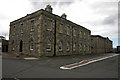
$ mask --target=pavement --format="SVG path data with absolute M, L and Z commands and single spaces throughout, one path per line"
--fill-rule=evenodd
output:
M 3 77 L 8 78 L 118 78 L 118 56 L 113 57 L 102 61 L 97 62 L 84 66 L 80 67 L 70 70 L 64 70 L 60 69 L 61 66 L 69 64 L 78 62 L 84 60 L 82 59 L 86 60 L 97 57 L 101 57 L 114 54 L 114 53 L 99 54 L 89 55 L 77 55 L 67 56 L 49 57 L 42 58 L 35 60 L 27 60 L 15 58 L 14 54 L 13 56 L 12 56 L 6 53 L 5 53 L 3 57 L 2 64 L 3 62 Z

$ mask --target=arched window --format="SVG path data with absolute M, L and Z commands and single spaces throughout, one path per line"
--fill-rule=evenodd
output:
M 20 26 L 20 33 L 23 34 L 23 30 L 24 26 L 23 28 L 23 23 L 21 23 Z
M 71 50 L 70 49 L 70 44 L 71 43 L 67 42 L 67 51 Z
M 34 48 L 34 44 L 33 39 L 31 39 L 29 45 L 30 43 L 30 50 L 33 50 Z
M 73 43 L 73 51 L 77 50 L 76 49 L 76 43 Z
M 46 49 L 47 51 L 51 51 L 51 42 L 52 41 L 48 40 L 46 42 Z
M 58 47 L 59 51 L 62 51 L 62 41 L 59 41 L 59 43 Z
M 19 46 L 19 51 L 22 52 L 23 50 L 23 41 L 21 39 Z
M 80 43 L 79 46 L 80 52 L 82 49 L 82 43 Z
M 34 23 L 35 23 L 34 19 L 32 19 L 30 24 L 31 26 L 30 27 L 30 31 L 33 31 L 34 29 Z

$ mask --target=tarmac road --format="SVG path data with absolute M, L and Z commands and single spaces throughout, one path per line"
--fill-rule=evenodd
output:
M 70 70 L 64 70 L 60 69 L 60 66 L 70 63 L 76 62 L 81 60 L 83 58 L 67 57 L 63 57 L 47 58 L 39 60 L 26 60 L 10 59 L 6 59 L 6 58 L 2 60 L 3 62 L 2 68 L 3 72 L 1 73 L 3 73 L 3 77 L 6 78 L 16 78 L 14 77 L 19 78 L 118 78 L 118 56 L 115 57 L 114 57 L 101 61 L 97 62 L 84 66 L 80 67 Z

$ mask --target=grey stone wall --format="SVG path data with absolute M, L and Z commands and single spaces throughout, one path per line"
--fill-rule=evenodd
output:
M 51 13 L 47 12 L 43 10 L 41 10 L 32 14 L 30 14 L 22 18 L 15 21 L 11 22 L 10 27 L 10 40 L 9 44 L 10 44 L 9 48 L 9 52 L 14 53 L 22 54 L 26 55 L 37 56 L 35 57 L 44 56 L 52 56 L 55 54 L 56 56 L 63 55 L 81 54 L 86 54 L 91 53 L 90 45 L 91 45 L 90 37 L 91 33 L 90 30 L 87 29 L 69 21 L 58 16 L 54 15 Z M 31 42 L 33 42 L 33 47 L 31 50 Z M 20 46 L 22 43 L 22 51 L 20 51 Z M 61 50 L 60 48 L 61 45 Z

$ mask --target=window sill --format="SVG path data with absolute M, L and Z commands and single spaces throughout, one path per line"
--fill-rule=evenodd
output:
M 30 51 L 33 51 L 33 49 L 30 49 Z
M 62 49 L 59 49 L 59 52 L 62 52 Z
M 61 34 L 64 32 L 59 32 Z
M 67 34 L 67 36 L 70 36 L 70 34 Z
M 35 30 L 33 29 L 30 30 L 31 32 Z
M 47 31 L 52 31 L 52 29 L 47 29 Z
M 47 52 L 51 52 L 51 49 L 46 49 Z
M 68 53 L 70 50 L 67 50 Z

